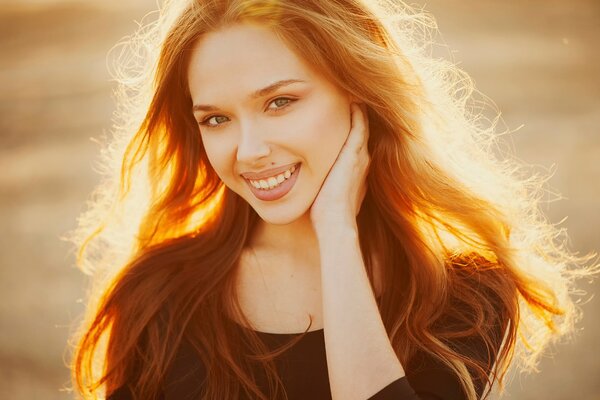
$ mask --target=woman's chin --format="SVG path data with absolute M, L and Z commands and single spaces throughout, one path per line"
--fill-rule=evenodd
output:
M 275 225 L 286 225 L 291 223 L 297 220 L 306 213 L 293 210 L 289 209 L 285 210 L 268 210 L 264 208 L 253 208 L 256 212 L 264 222 Z
M 298 201 L 289 201 L 284 204 L 271 204 L 263 202 L 255 198 L 247 199 L 249 204 L 263 221 L 270 224 L 279 225 L 284 225 L 292 223 L 304 217 L 308 216 L 308 212 L 310 211 L 311 202 L 306 203 L 298 199 L 293 199 Z

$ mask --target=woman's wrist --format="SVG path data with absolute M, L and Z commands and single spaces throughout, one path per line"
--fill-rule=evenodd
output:
M 358 227 L 355 219 L 340 215 L 333 215 L 329 217 L 322 219 L 319 223 L 314 225 L 315 229 L 316 235 L 320 243 L 326 241 L 334 241 L 334 242 L 347 235 L 358 236 Z

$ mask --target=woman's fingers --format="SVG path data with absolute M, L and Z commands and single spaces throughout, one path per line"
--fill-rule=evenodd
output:
M 366 144 L 368 140 L 368 120 L 367 116 L 366 105 L 363 104 L 351 103 L 351 133 L 349 139 L 349 147 L 355 149 L 357 155 Z

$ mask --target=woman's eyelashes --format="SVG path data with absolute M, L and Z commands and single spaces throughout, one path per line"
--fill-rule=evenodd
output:
M 267 106 L 267 110 L 271 111 L 276 112 L 285 108 L 297 100 L 297 99 L 286 97 L 278 97 L 269 102 L 268 105 L 275 104 L 278 106 L 274 108 L 268 107 Z M 211 115 L 199 122 L 199 125 L 210 128 L 216 128 L 222 125 L 224 123 L 210 123 L 209 120 L 213 119 L 217 120 L 221 118 L 228 118 L 221 115 Z

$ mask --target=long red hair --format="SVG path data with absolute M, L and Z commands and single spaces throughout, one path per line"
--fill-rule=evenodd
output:
M 186 77 L 190 50 L 202 36 L 229 24 L 251 22 L 266 25 L 299 55 L 345 91 L 368 105 L 370 133 L 368 191 L 358 218 L 359 237 L 369 276 L 373 282 L 373 253 L 383 268 L 384 286 L 378 305 L 392 344 L 403 366 L 420 350 L 432 355 L 456 371 L 470 400 L 476 399 L 474 379 L 501 383 L 516 351 L 524 365 L 532 368 L 548 342 L 571 331 L 579 313 L 571 297 L 574 278 L 594 273 L 597 267 L 582 266 L 595 256 L 576 257 L 559 242 L 561 232 L 545 221 L 537 206 L 542 179 L 522 178 L 522 168 L 510 159 L 498 160 L 493 153 L 497 121 L 484 128 L 480 115 L 469 112 L 474 88 L 467 75 L 451 63 L 427 56 L 430 32 L 436 28 L 432 16 L 414 11 L 400 1 L 318 0 L 206 0 L 165 3 L 156 20 L 142 25 L 136 35 L 123 42 L 115 76 L 120 81 L 114 131 L 103 152 L 104 179 L 72 237 L 80 248 L 78 263 L 94 278 L 85 316 L 75 340 L 72 368 L 74 386 L 84 398 L 93 398 L 127 384 L 138 399 L 155 399 L 183 339 L 189 342 L 206 365 L 211 365 L 203 393 L 205 399 L 237 398 L 241 391 L 261 400 L 285 396 L 273 359 L 286 348 L 270 353 L 254 332 L 243 328 L 230 318 L 250 324 L 241 312 L 233 285 L 240 256 L 260 218 L 243 199 L 223 185 L 208 161 L 192 111 Z M 478 334 L 491 349 L 499 346 L 489 327 L 501 323 L 506 333 L 489 379 L 486 370 L 493 366 L 467 358 L 451 346 L 452 339 Z M 262 393 L 249 372 L 259 363 L 270 381 L 269 393 Z M 465 323 L 462 327 L 435 323 L 448 314 Z

